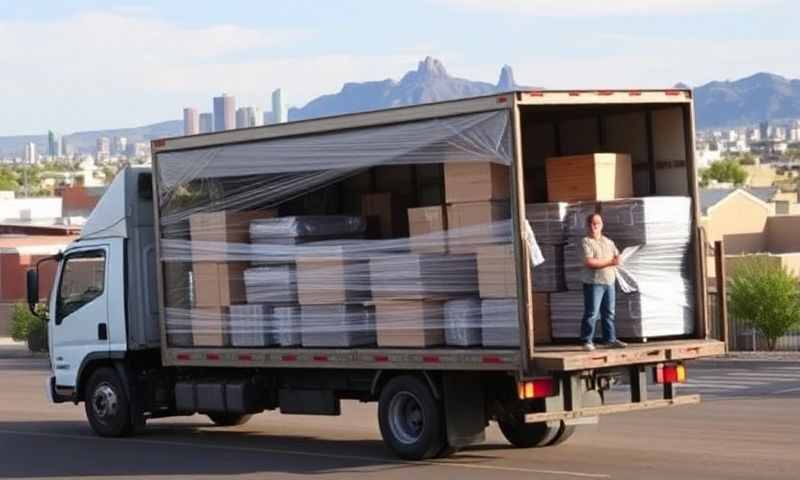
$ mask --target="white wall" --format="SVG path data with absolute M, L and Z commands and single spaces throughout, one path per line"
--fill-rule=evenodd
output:
M 47 197 L 43 198 L 28 198 L 0 199 L 0 221 L 7 222 L 36 219 L 50 219 L 62 216 L 62 198 L 58 197 Z

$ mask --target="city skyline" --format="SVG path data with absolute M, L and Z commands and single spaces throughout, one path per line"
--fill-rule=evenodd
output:
M 800 37 L 791 20 L 799 5 L 785 0 L 622 1 L 603 0 L 584 7 L 573 1 L 555 3 L 539 1 L 476 2 L 472 0 L 412 0 L 401 9 L 393 9 L 391 23 L 386 21 L 386 6 L 344 0 L 333 5 L 304 1 L 281 3 L 204 4 L 203 9 L 182 1 L 160 4 L 144 0 L 133 7 L 113 2 L 101 5 L 81 0 L 67 4 L 42 1 L 20 9 L 2 0 L 0 3 L 0 43 L 26 46 L 22 49 L 5 49 L 0 55 L 5 70 L 13 73 L 0 80 L 8 98 L 4 107 L 10 114 L 0 118 L 0 130 L 4 135 L 27 134 L 53 129 L 62 132 L 95 130 L 108 125 L 146 125 L 171 117 L 185 105 L 199 105 L 204 99 L 225 90 L 245 105 L 261 105 L 262 92 L 282 84 L 291 88 L 293 106 L 299 106 L 320 95 L 338 92 L 343 83 L 398 78 L 428 54 L 444 60 L 455 77 L 495 82 L 497 69 L 505 63 L 514 66 L 518 83 L 559 88 L 596 87 L 665 87 L 681 81 L 693 86 L 715 79 L 735 78 L 759 71 L 772 71 L 791 78 L 800 78 L 800 70 L 791 47 Z M 344 32 L 339 26 L 347 18 L 362 18 L 357 27 Z M 47 65 L 51 75 L 41 75 L 41 65 Z

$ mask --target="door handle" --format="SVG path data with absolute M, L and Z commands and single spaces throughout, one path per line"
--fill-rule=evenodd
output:
M 99 323 L 98 326 L 98 340 L 108 340 L 107 324 L 105 323 Z

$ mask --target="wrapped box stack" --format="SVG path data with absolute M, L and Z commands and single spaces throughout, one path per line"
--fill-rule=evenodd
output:
M 566 230 L 568 242 L 565 252 L 565 268 L 568 291 L 553 295 L 551 301 L 553 334 L 555 338 L 578 338 L 583 305 L 581 275 L 583 269 L 580 242 L 586 231 L 585 222 L 588 215 L 594 212 L 601 212 L 604 222 L 604 234 L 616 243 L 620 251 L 633 246 L 640 247 L 622 266 L 635 279 L 638 292 L 624 293 L 617 287 L 616 324 L 619 336 L 625 338 L 642 338 L 691 334 L 693 327 L 692 285 L 690 280 L 691 202 L 688 197 L 646 197 L 601 202 L 584 202 L 571 205 L 568 210 Z

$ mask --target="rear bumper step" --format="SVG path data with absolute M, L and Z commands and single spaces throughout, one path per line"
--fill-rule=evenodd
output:
M 525 414 L 525 423 L 535 423 L 549 421 L 575 419 L 585 417 L 592 417 L 609 414 L 629 412 L 686 405 L 696 404 L 700 403 L 700 395 L 686 395 L 671 399 L 653 400 L 620 404 L 607 405 L 596 407 L 589 407 L 581 409 L 568 411 L 537 413 Z

